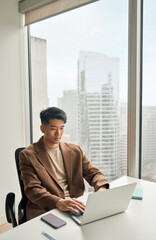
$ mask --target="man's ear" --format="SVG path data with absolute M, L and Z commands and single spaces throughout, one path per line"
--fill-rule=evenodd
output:
M 44 133 L 45 133 L 45 130 L 44 125 L 41 125 L 40 128 L 41 132 Z

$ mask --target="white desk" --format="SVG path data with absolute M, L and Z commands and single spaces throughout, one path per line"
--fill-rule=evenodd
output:
M 60 212 L 56 209 L 52 210 L 53 213 L 59 216 L 67 222 L 67 225 L 55 230 L 40 220 L 40 217 L 38 217 L 4 233 L 0 235 L 0 240 L 47 240 L 47 238 L 40 233 L 43 231 L 45 231 L 57 240 L 156 240 L 156 184 L 154 183 L 125 176 L 111 183 L 111 187 L 122 185 L 128 183 L 137 182 L 137 187 L 143 188 L 143 200 L 136 200 L 132 199 L 128 208 L 126 212 L 107 218 L 82 226 L 80 226 L 76 223 L 65 213 Z

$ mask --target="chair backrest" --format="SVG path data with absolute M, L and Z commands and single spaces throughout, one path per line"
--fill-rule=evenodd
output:
M 24 186 L 23 182 L 20 177 L 21 173 L 19 166 L 19 153 L 26 148 L 18 148 L 17 150 L 16 148 L 15 155 L 15 160 L 17 169 L 18 177 L 20 185 L 21 192 L 22 196 L 22 198 L 18 206 L 18 220 L 19 224 L 21 224 L 25 222 L 26 220 L 26 204 L 28 200 L 25 194 L 24 190 Z
M 19 168 L 19 153 L 26 148 L 18 148 L 17 150 L 16 148 L 15 155 L 15 160 L 17 169 L 18 177 L 20 185 L 21 190 L 22 198 L 25 198 L 26 197 L 24 191 L 24 186 L 23 182 L 20 177 L 21 173 L 20 169 Z
M 15 227 L 17 226 L 17 223 L 15 215 L 15 194 L 11 192 L 9 193 L 8 193 L 6 197 L 5 206 L 6 216 L 8 223 L 12 223 L 12 226 Z

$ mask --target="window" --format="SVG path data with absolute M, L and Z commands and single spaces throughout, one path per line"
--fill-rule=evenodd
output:
M 156 8 L 156 4 L 155 0 L 144 0 L 144 15 L 143 24 L 144 22 L 143 35 L 143 96 L 142 119 L 142 178 L 148 180 L 156 182 L 156 33 L 155 29 L 156 23 L 156 17 L 154 9 Z
M 32 80 L 32 99 L 33 121 L 33 141 L 35 141 L 41 136 L 39 114 L 42 109 L 51 106 L 57 106 L 63 109 L 67 114 L 68 120 L 65 129 L 63 140 L 75 143 L 80 145 L 90 160 L 96 166 L 101 170 L 110 181 L 115 179 L 125 174 L 127 170 L 127 79 L 128 39 L 128 0 L 102 0 L 31 25 L 31 58 Z

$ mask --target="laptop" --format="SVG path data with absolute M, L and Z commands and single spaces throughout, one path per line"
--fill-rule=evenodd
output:
M 127 209 L 137 183 L 130 183 L 132 184 L 128 184 L 103 191 L 95 192 L 87 194 L 89 195 L 86 194 L 87 197 L 85 205 L 86 205 L 85 209 L 83 214 L 80 214 L 76 215 L 71 212 L 70 211 L 70 215 L 78 224 L 82 225 L 95 221 L 108 217 L 124 212 Z M 81 197 L 77 199 L 81 200 L 83 198 Z

